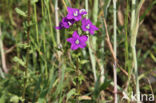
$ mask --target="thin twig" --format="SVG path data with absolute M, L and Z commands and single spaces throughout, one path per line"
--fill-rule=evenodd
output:
M 16 47 L 16 45 L 15 45 L 11 47 L 5 51 L 5 55 L 11 53 Z
M 117 65 L 117 60 L 116 55 L 114 51 L 111 43 L 110 40 L 107 28 L 107 25 L 104 17 L 104 22 L 106 33 L 106 40 L 110 50 L 113 56 L 113 58 L 115 63 L 114 67 L 115 66 Z M 115 81 L 114 86 L 114 91 L 115 99 L 115 103 L 117 103 L 117 82 L 116 84 L 117 80 L 117 75 L 114 73 L 115 78 L 115 79 L 114 83 Z M 113 70 L 115 69 L 113 66 Z M 115 72 L 117 71 L 114 71 Z
M 117 59 L 114 53 L 114 51 L 112 45 L 110 41 L 110 38 L 108 33 L 107 24 L 105 20 L 105 18 L 103 18 L 106 32 L 106 41 L 108 45 L 114 60 L 115 61 L 117 61 Z

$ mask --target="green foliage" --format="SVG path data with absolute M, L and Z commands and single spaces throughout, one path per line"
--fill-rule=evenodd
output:
M 19 8 L 15 8 L 15 11 L 20 15 L 24 17 L 27 17 L 26 13 L 20 9 Z
M 58 8 L 59 20 L 66 16 L 67 12 L 65 6 L 76 7 L 80 9 L 85 8 L 89 9 L 87 17 L 93 20 L 99 29 L 88 43 L 87 48 L 74 51 L 70 50 L 69 44 L 66 42 L 66 38 L 71 36 L 74 30 L 78 30 L 79 35 L 83 31 L 79 28 L 77 26 L 81 27 L 81 22 L 76 23 L 68 30 L 64 30 L 60 31 L 60 40 L 61 44 L 57 45 L 57 32 L 55 29 L 56 22 L 55 13 L 55 0 L 31 0 L 31 9 L 30 21 L 28 21 L 28 9 L 27 0 L 0 0 L 0 28 L 2 31 L 2 35 L 0 39 L 3 43 L 4 48 L 0 48 L 4 50 L 6 58 L 7 66 L 9 69 L 9 73 L 7 74 L 3 72 L 2 54 L 0 54 L 0 103 L 19 103 L 23 102 L 30 103 L 104 103 L 108 101 L 113 102 L 113 89 L 114 85 L 113 81 L 113 71 L 112 67 L 113 59 L 110 49 L 106 40 L 106 30 L 107 28 L 110 38 L 110 42 L 112 45 L 113 35 L 113 8 L 111 0 L 88 0 L 59 0 Z M 130 32 L 136 34 L 138 33 L 137 37 L 133 36 L 135 43 L 131 40 L 132 44 L 136 44 L 136 55 L 139 73 L 138 77 L 140 85 L 139 89 L 140 89 L 142 93 L 156 93 L 156 89 L 153 87 L 155 84 L 155 80 L 150 84 L 147 80 L 151 81 L 149 77 L 155 77 L 156 49 L 155 37 L 154 35 L 156 26 L 154 22 L 156 15 L 153 11 L 156 0 L 150 0 L 145 2 L 149 3 L 141 8 L 141 3 L 137 4 L 135 20 L 132 31 L 130 28 L 131 17 L 130 15 L 132 7 L 130 3 L 132 0 L 120 1 L 117 0 L 117 10 L 123 17 L 124 25 L 117 24 L 117 58 L 118 65 L 117 69 L 118 95 L 119 100 L 123 97 L 122 93 L 125 92 L 129 96 L 130 92 L 135 91 L 136 86 L 133 69 L 134 65 L 132 57 L 132 51 L 130 47 Z M 103 21 L 106 18 L 107 27 L 106 29 Z M 120 15 L 115 18 L 120 22 Z M 141 28 L 137 31 L 136 25 Z M 145 23 L 137 23 L 140 21 L 145 21 Z M 30 32 L 28 41 L 27 34 Z M 104 95 L 100 93 L 104 91 Z M 127 73 L 126 75 L 123 70 Z M 86 35 L 90 35 L 86 33 Z

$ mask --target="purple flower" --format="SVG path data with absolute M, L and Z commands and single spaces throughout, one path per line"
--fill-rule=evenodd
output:
M 84 35 L 80 36 L 79 35 L 77 32 L 78 31 L 74 31 L 73 35 L 72 36 L 72 37 L 67 39 L 68 42 L 71 43 L 71 49 L 74 50 L 78 49 L 79 48 L 85 48 L 86 46 L 86 42 L 88 39 L 88 37 Z
M 79 9 L 67 7 L 69 8 L 67 8 L 68 10 L 67 18 L 70 19 L 75 19 L 73 20 L 77 21 L 81 20 L 83 14 L 84 15 L 88 13 L 83 9 L 79 10 Z
M 82 16 L 87 14 L 86 10 L 85 9 L 81 9 L 79 12 L 81 16 L 82 14 Z
M 93 32 L 99 29 L 94 25 L 92 23 L 88 18 L 88 21 L 85 17 L 82 21 L 82 26 L 81 27 L 83 31 L 87 31 L 90 32 L 91 36 L 92 35 L 95 33 Z
M 66 17 L 64 17 L 57 28 L 56 26 L 56 29 L 68 28 L 75 23 L 75 20 L 73 19 L 69 19 Z

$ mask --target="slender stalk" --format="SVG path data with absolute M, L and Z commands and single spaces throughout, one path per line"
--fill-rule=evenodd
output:
M 39 45 L 39 37 L 38 28 L 37 15 L 36 3 L 34 3 L 34 15 L 35 19 L 36 31 L 36 36 L 37 42 Z
M 1 55 L 2 63 L 2 67 L 5 73 L 8 73 L 8 70 L 6 64 L 6 60 L 3 46 L 2 36 L 1 27 L 0 28 L 0 45 Z
M 117 57 L 117 22 L 116 9 L 116 2 L 118 1 L 114 0 L 113 1 L 113 5 L 114 11 L 113 9 L 114 23 L 113 25 L 114 29 L 114 48 L 115 58 Z M 114 64 L 113 66 L 113 70 L 114 74 L 113 72 L 114 76 L 114 103 L 117 103 L 118 102 L 117 97 L 117 70 L 116 72 L 117 66 L 116 68 L 117 63 L 115 59 Z
M 58 0 L 55 0 L 55 16 L 56 26 L 59 26 L 59 21 L 58 8 Z M 60 51 L 57 51 L 58 56 L 59 68 L 59 77 L 61 81 L 62 73 L 62 64 Z M 60 46 L 61 45 L 60 40 L 60 34 L 59 30 L 56 30 L 57 38 L 57 45 Z
M 97 23 L 98 15 L 98 8 L 99 10 L 98 5 L 98 1 L 100 0 L 94 0 L 93 14 L 93 23 L 96 24 Z M 93 54 L 91 55 L 92 67 L 94 71 L 95 75 L 96 76 L 96 60 L 94 59 L 96 59 L 94 54 L 93 53 L 92 49 L 91 51 L 90 49 L 90 54 Z M 92 48 L 96 51 L 96 37 L 92 37 L 91 39 L 93 44 Z M 90 48 L 91 48 L 91 47 L 90 46 Z M 96 77 L 96 78 L 97 78 L 98 77 Z
M 96 82 L 97 81 L 96 70 L 96 65 L 95 58 L 93 54 L 93 52 L 91 48 L 91 44 L 90 46 L 91 42 L 90 39 L 91 39 L 88 35 L 89 41 L 88 39 L 89 43 L 88 42 L 89 49 L 88 47 L 90 56 L 92 68 L 94 77 L 94 81 Z M 87 12 L 88 10 L 88 0 L 85 0 L 85 6 Z M 88 19 L 88 14 L 87 17 Z
M 5 78 L 5 76 L 0 66 L 0 76 L 3 78 Z
M 85 0 L 85 8 L 87 12 L 86 18 L 88 19 L 88 0 Z
M 136 0 L 132 0 L 132 6 L 131 19 L 131 31 L 132 31 L 134 23 L 135 23 L 135 19 L 136 15 L 135 16 L 136 10 Z
M 129 7 L 129 3 L 128 5 L 129 0 L 127 0 L 127 6 L 126 10 L 125 23 L 125 68 L 128 68 L 128 73 L 130 71 L 129 68 L 128 63 L 129 57 L 128 56 L 129 52 L 128 47 L 128 19 Z
M 93 52 L 91 48 L 91 40 L 89 39 L 91 39 L 89 35 L 88 38 L 89 43 L 88 44 L 89 48 L 87 49 L 89 49 L 89 53 L 90 55 L 92 68 L 94 77 L 94 81 L 96 82 L 97 80 L 96 71 L 95 58 Z
M 46 41 L 45 28 L 44 28 L 46 24 L 45 21 L 45 11 L 44 4 L 44 0 L 41 0 L 42 14 L 43 22 L 42 26 L 43 25 L 42 29 L 43 43 L 44 52 L 47 59 L 47 54 L 48 54 L 46 50 L 47 50 L 46 45 Z M 47 62 L 48 61 L 44 60 L 45 64 L 45 73 L 46 77 L 48 77 L 48 73 Z
M 134 67 L 134 71 L 136 82 L 136 89 L 137 103 L 140 103 L 140 90 L 139 85 L 138 70 L 137 60 L 136 51 L 136 41 L 139 27 L 140 23 L 139 25 L 139 14 L 141 7 L 143 4 L 145 0 L 141 0 L 138 6 L 137 7 L 136 9 L 136 0 L 132 0 L 132 6 L 131 21 L 131 45 L 133 57 Z
M 58 9 L 58 0 L 55 0 L 55 18 L 56 26 L 59 26 L 59 22 Z M 60 45 L 60 34 L 59 30 L 56 30 L 57 38 L 57 45 Z
M 133 59 L 134 63 L 135 72 L 136 84 L 136 91 L 137 99 L 137 103 L 141 103 L 139 102 L 140 100 L 140 92 L 139 85 L 138 72 L 137 59 L 136 54 L 136 50 L 135 46 L 132 46 Z
M 136 43 L 136 37 L 137 33 L 135 32 L 134 27 L 136 24 L 135 25 L 136 19 L 135 21 L 136 17 L 136 0 L 132 0 L 132 5 L 131 20 L 131 45 L 133 57 L 134 66 L 136 83 L 136 89 L 137 103 L 139 103 L 140 99 L 140 92 L 139 87 L 138 72 L 137 64 L 136 49 L 135 47 Z
M 45 16 L 44 18 L 45 14 L 45 13 L 44 9 L 45 11 L 44 6 L 44 1 L 42 0 L 41 3 L 42 7 L 41 5 L 42 9 L 42 13 L 43 23 L 42 33 L 43 37 L 43 44 L 45 54 L 46 52 L 46 41 L 45 30 L 44 26 L 45 28 Z
M 93 15 L 93 20 L 95 24 L 97 22 L 98 14 L 98 8 L 99 10 L 98 5 L 98 0 L 94 0 Z
M 127 92 L 127 88 L 128 88 L 131 77 L 131 74 L 132 70 L 129 64 L 129 54 L 128 56 L 129 52 L 129 51 L 128 47 L 129 49 L 128 41 L 128 21 L 129 7 L 129 0 L 127 0 L 126 6 L 127 5 L 126 11 L 125 22 L 125 68 L 128 68 L 128 78 L 127 82 L 126 86 L 127 84 L 126 90 Z
M 48 15 L 50 26 L 50 31 L 52 39 L 53 45 L 55 47 L 56 47 L 56 43 L 54 34 L 53 30 L 51 17 L 50 13 L 50 9 L 49 4 L 47 9 L 48 11 Z
M 25 75 L 24 86 L 23 93 L 22 97 L 25 98 L 25 95 L 27 83 L 27 79 L 28 69 L 29 55 L 29 48 L 27 48 L 26 59 L 26 66 Z M 28 24 L 27 31 L 27 42 L 29 46 L 30 38 L 30 8 L 31 4 L 30 6 L 30 0 L 28 0 L 28 5 L 27 3 L 28 7 L 27 5 L 28 9 L 28 13 L 27 20 Z

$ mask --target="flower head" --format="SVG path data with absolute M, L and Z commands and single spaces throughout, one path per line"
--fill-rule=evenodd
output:
M 75 19 L 73 20 L 77 21 L 81 20 L 83 14 L 84 15 L 88 13 L 83 9 L 81 10 L 74 8 L 67 7 L 69 8 L 67 8 L 68 12 L 67 17 L 69 19 Z
M 71 49 L 74 50 L 78 49 L 79 48 L 85 48 L 86 46 L 86 42 L 88 39 L 88 37 L 84 35 L 80 36 L 79 35 L 77 32 L 78 31 L 74 31 L 73 35 L 72 36 L 72 37 L 67 39 L 68 42 L 71 43 Z
M 72 25 L 74 24 L 75 20 L 73 19 L 69 19 L 66 17 L 64 17 L 57 28 L 56 26 L 56 29 L 68 28 Z
M 95 31 L 99 29 L 94 25 L 92 23 L 88 18 L 88 21 L 85 17 L 82 21 L 82 26 L 81 27 L 83 31 L 89 31 L 92 36 L 94 34 L 94 30 Z

